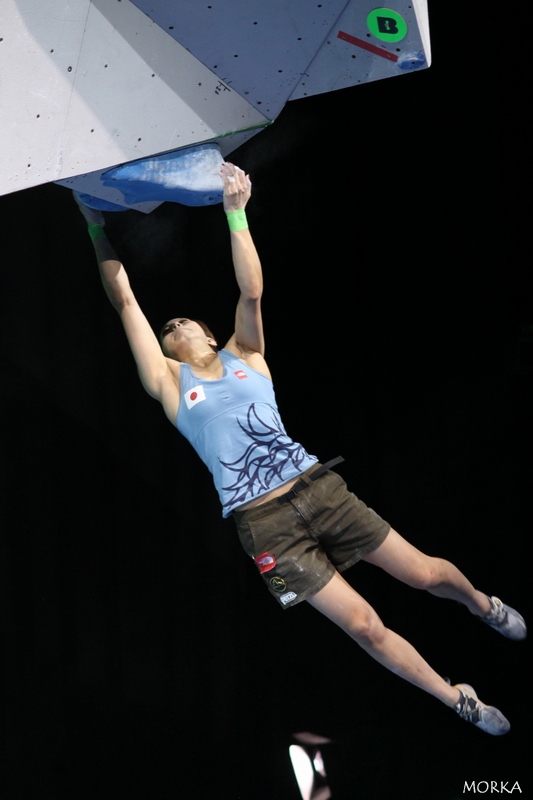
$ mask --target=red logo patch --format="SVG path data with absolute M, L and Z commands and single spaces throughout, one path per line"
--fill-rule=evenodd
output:
M 258 567 L 261 574 L 269 571 L 275 568 L 277 564 L 276 558 L 273 554 L 269 553 L 265 553 L 253 559 Z
M 248 377 L 244 371 L 240 370 L 238 370 L 234 372 L 235 376 L 240 379 L 243 379 Z

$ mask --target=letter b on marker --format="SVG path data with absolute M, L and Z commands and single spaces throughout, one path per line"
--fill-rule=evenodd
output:
M 407 23 L 399 13 L 393 9 L 382 7 L 371 10 L 367 16 L 366 22 L 370 33 L 382 41 L 387 42 L 398 42 L 406 37 L 408 30 Z

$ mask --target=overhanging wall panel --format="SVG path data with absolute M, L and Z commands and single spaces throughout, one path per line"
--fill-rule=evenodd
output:
M 69 107 L 90 0 L 80 0 L 72 6 L 63 0 L 37 4 L 28 0 L 2 0 L 1 12 L 0 73 L 0 126 L 1 136 L 0 159 L 0 177 L 2 194 L 51 181 L 56 177 L 61 156 L 62 134 Z
M 4 194 L 48 181 L 102 186 L 99 175 L 110 167 L 208 141 L 217 141 L 224 157 L 274 119 L 289 99 L 295 99 L 426 68 L 430 64 L 429 29 L 426 0 L 394 0 L 394 8 L 375 7 L 371 0 L 323 0 L 320 4 L 306 0 L 245 0 L 135 0 L 2 0 L 0 43 L 0 192 Z M 392 43 L 368 24 L 369 12 L 401 21 L 402 36 Z
M 375 0 L 352 0 L 338 20 L 292 94 L 291 100 L 328 92 L 351 86 L 402 75 L 410 68 L 409 54 L 417 55 L 417 64 L 422 54 L 426 62 L 418 68 L 427 68 L 431 60 L 428 31 L 427 3 L 423 0 L 396 0 L 388 5 L 393 7 L 393 13 L 400 15 L 405 25 L 405 35 L 395 41 L 382 40 L 372 32 L 368 22 L 368 15 L 377 8 Z M 384 19 L 389 12 L 386 7 L 383 11 Z
M 203 2 L 181 0 L 133 0 L 138 7 L 199 59 L 203 63 L 270 119 L 276 118 L 347 4 L 347 0 L 323 0 L 317 3 L 305 0 L 210 0 Z
M 220 137 L 231 132 L 268 124 L 268 120 L 128 1 L 110 3 L 105 0 L 72 4 L 61 0 L 47 0 L 46 12 L 32 0 L 7 1 L 8 17 L 2 43 L 2 86 L 10 88 L 3 94 L 2 147 L 0 153 L 0 189 L 3 193 L 104 168 L 145 156 Z M 35 8 L 41 8 L 41 14 L 34 15 Z

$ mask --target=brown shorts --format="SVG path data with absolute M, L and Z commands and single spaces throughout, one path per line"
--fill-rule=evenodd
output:
M 391 526 L 348 490 L 345 483 L 339 475 L 329 470 L 315 481 L 311 481 L 308 476 L 321 465 L 316 464 L 300 476 L 299 481 L 304 481 L 305 487 L 289 500 L 284 502 L 285 494 L 245 511 L 233 513 L 241 542 L 245 551 L 255 562 L 270 591 L 283 608 L 295 605 L 316 593 L 327 584 L 336 571 L 342 572 L 379 546 L 387 536 Z

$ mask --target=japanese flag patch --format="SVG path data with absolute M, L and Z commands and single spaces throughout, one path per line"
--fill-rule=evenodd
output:
M 184 397 L 188 409 L 190 409 L 194 406 L 202 401 L 206 400 L 205 392 L 203 386 L 199 385 L 194 387 L 185 393 Z

